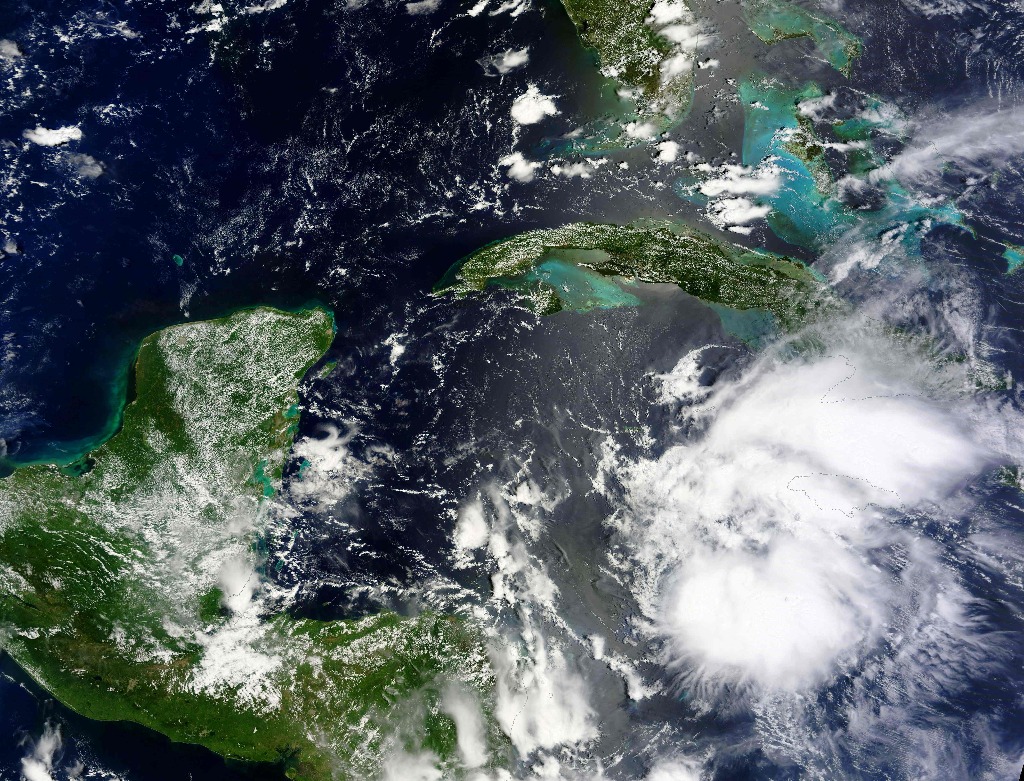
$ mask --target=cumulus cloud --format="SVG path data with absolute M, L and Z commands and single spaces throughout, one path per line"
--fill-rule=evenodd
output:
M 559 592 L 542 562 L 532 556 L 522 535 L 534 540 L 539 533 L 536 512 L 551 509 L 558 501 L 532 482 L 519 479 L 504 488 L 492 485 L 461 506 L 456 535 L 475 547 L 485 535 L 492 593 L 489 603 L 492 610 L 515 616 L 522 625 L 519 633 L 506 626 L 491 633 L 490 653 L 496 680 L 493 716 L 522 759 L 532 757 L 554 775 L 548 776 L 533 769 L 541 777 L 561 778 L 553 752 L 573 752 L 597 736 L 597 715 L 590 703 L 587 681 L 566 648 L 565 639 L 555 636 L 547 619 L 557 620 Z M 485 764 L 486 750 L 482 728 L 478 723 L 479 706 L 467 693 L 456 689 L 445 692 L 442 706 L 457 724 L 460 755 L 468 768 Z
M 763 204 L 759 204 L 746 198 L 724 198 L 710 202 L 708 206 L 707 213 L 712 222 L 720 227 L 732 230 L 746 226 L 750 223 L 765 217 L 771 212 L 771 207 Z M 749 232 L 745 230 L 738 232 Z
M 276 676 L 283 663 L 282 658 L 265 647 L 270 629 L 259 615 L 259 602 L 252 602 L 246 611 L 233 615 L 230 621 L 209 634 L 202 632 L 196 633 L 196 640 L 203 650 L 202 656 L 192 675 L 190 686 L 196 692 L 219 694 L 231 689 L 241 701 L 261 707 L 277 707 L 280 703 L 280 692 Z
M 696 761 L 684 758 L 673 758 L 660 761 L 653 766 L 646 777 L 646 781 L 700 781 L 699 765 Z
M 767 164 L 754 167 L 731 164 L 727 164 L 714 171 L 715 175 L 702 182 L 699 187 L 700 192 L 709 197 L 745 195 L 770 195 L 776 193 L 782 185 L 782 170 L 769 161 Z
M 818 97 L 803 99 L 798 105 L 798 110 L 801 115 L 809 118 L 815 121 L 822 121 L 835 106 L 837 98 L 837 94 L 833 92 Z
M 407 12 L 411 15 L 423 15 L 432 13 L 440 7 L 440 0 L 417 0 L 414 2 L 409 2 L 405 4 Z
M 69 161 L 75 168 L 79 176 L 88 179 L 96 179 L 104 173 L 104 168 L 102 163 L 91 156 L 86 154 L 74 154 L 69 156 Z
M 479 61 L 485 70 L 492 70 L 502 75 L 524 66 L 529 63 L 529 47 L 525 47 L 520 49 L 510 49 Z
M 714 43 L 715 35 L 699 22 L 687 5 L 679 0 L 656 0 L 645 22 L 654 32 L 671 46 L 671 53 L 663 59 L 659 66 L 662 84 L 668 84 L 678 77 L 693 72 L 699 51 Z
M 254 570 L 252 562 L 240 556 L 235 556 L 227 559 L 222 566 L 219 575 L 219 583 L 223 596 L 223 604 L 234 613 L 240 613 L 248 609 L 259 586 L 259 578 Z
M 389 755 L 384 764 L 381 781 L 441 781 L 443 775 L 438 766 L 438 757 L 430 752 L 411 753 L 399 750 Z
M 530 656 L 520 658 L 514 648 L 495 649 L 492 660 L 498 673 L 495 717 L 521 756 L 526 756 L 539 749 L 550 749 L 561 745 L 582 743 L 597 738 L 596 715 L 590 705 L 586 682 L 580 673 L 573 669 L 563 651 L 542 635 L 538 634 L 531 638 Z
M 708 199 L 706 215 L 718 227 L 741 233 L 750 233 L 752 229 L 746 227 L 751 223 L 767 216 L 772 211 L 770 206 L 757 200 L 775 194 L 783 186 L 783 171 L 770 159 L 755 167 L 733 164 L 725 164 L 715 168 L 705 163 L 694 166 L 693 170 L 704 178 L 701 183 L 690 188 Z
M 676 650 L 699 661 L 706 673 L 736 677 L 787 689 L 817 682 L 829 673 L 834 663 L 862 643 L 876 640 L 885 620 L 885 608 L 871 599 L 881 586 L 877 574 L 843 547 L 815 537 L 798 541 L 782 536 L 761 555 L 727 550 L 697 553 L 683 566 L 663 602 L 662 624 Z
M 596 169 L 596 165 L 588 161 L 581 161 L 572 163 L 560 164 L 555 164 L 551 166 L 551 172 L 558 176 L 565 178 L 579 178 L 588 179 L 592 177 Z
M 526 92 L 516 98 L 512 103 L 511 114 L 514 120 L 521 125 L 529 125 L 538 123 L 548 116 L 553 116 L 559 113 L 552 96 L 543 95 L 535 84 L 530 84 Z
M 658 127 L 654 123 L 648 122 L 630 122 L 624 127 L 627 137 L 642 140 L 651 140 L 659 135 Z
M 26 129 L 23 133 L 23 137 L 27 140 L 38 145 L 50 147 L 63 145 L 73 141 L 79 140 L 84 136 L 79 126 L 64 126 L 54 129 L 49 129 L 39 125 L 35 129 Z
M 671 663 L 698 683 L 748 683 L 770 690 L 796 690 L 825 681 L 874 647 L 898 608 L 913 602 L 919 586 L 884 575 L 873 560 L 896 534 L 885 515 L 940 501 L 991 463 L 1002 444 L 988 434 L 1007 424 L 986 424 L 986 410 L 945 396 L 924 382 L 921 361 L 866 327 L 850 326 L 847 334 L 829 334 L 834 350 L 797 357 L 771 352 L 752 365 L 742 378 L 708 391 L 697 382 L 700 356 L 689 356 L 664 380 L 669 395 L 680 390 L 691 420 L 706 430 L 695 441 L 670 448 L 660 458 L 634 466 L 629 473 L 628 496 L 634 522 L 623 527 L 639 564 L 641 603 L 665 639 Z
M 532 181 L 535 177 L 536 170 L 541 167 L 541 162 L 527 160 L 520 152 L 515 152 L 499 159 L 499 165 L 507 168 L 506 174 L 511 178 L 524 183 Z
M 357 481 L 364 478 L 370 472 L 370 467 L 350 452 L 349 444 L 358 432 L 354 427 L 344 434 L 334 425 L 325 425 L 322 430 L 323 436 L 319 438 L 305 438 L 294 444 L 293 453 L 303 461 L 299 477 L 291 482 L 290 490 L 296 497 L 314 500 L 321 506 L 333 506 L 348 497 Z
M 678 158 L 680 147 L 677 142 L 670 140 L 666 140 L 658 144 L 658 158 L 659 162 L 673 162 Z
M 661 26 L 678 22 L 691 18 L 691 14 L 685 4 L 671 0 L 657 0 L 651 8 L 647 22 L 652 25 Z
M 43 733 L 33 745 L 29 754 L 21 759 L 23 781 L 53 781 L 52 773 L 56 754 L 60 751 L 62 744 L 62 739 L 59 727 L 46 722 Z
M 454 542 L 457 549 L 461 551 L 470 551 L 482 548 L 487 544 L 489 537 L 489 525 L 485 517 L 482 503 L 478 497 L 460 507 L 455 531 Z
M 18 44 L 14 41 L 7 39 L 0 39 L 0 61 L 12 62 L 23 55 Z

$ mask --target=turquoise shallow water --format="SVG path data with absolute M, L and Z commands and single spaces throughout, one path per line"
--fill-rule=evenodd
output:
M 546 283 L 556 289 L 564 309 L 581 312 L 625 306 L 639 306 L 642 301 L 623 287 L 625 283 L 617 278 L 608 277 L 586 268 L 558 259 L 551 259 L 543 262 L 525 274 L 523 278 L 528 285 L 538 282 Z
M 756 349 L 763 345 L 766 339 L 777 332 L 778 326 L 776 319 L 770 312 L 755 309 L 749 310 L 739 310 L 717 304 L 707 305 L 717 314 L 724 329 L 730 334 Z
M 819 51 L 836 70 L 848 74 L 861 48 L 860 41 L 835 22 L 812 13 L 797 5 L 779 0 L 760 0 L 747 4 L 744 12 L 751 29 L 758 37 L 767 42 L 774 42 L 790 38 L 807 36 L 813 40 Z
M 530 288 L 539 281 L 555 288 L 562 303 L 563 310 L 578 312 L 638 306 L 644 302 L 626 288 L 638 283 L 630 283 L 618 277 L 609 277 L 561 259 L 548 259 L 523 275 L 524 286 Z M 739 310 L 719 304 L 709 303 L 708 307 L 713 310 L 728 333 L 755 348 L 761 346 L 768 337 L 777 332 L 778 324 L 774 316 L 769 312 L 761 310 Z
M 830 196 L 822 185 L 830 181 L 831 176 L 821 154 L 821 149 L 807 148 L 800 156 L 793 150 L 797 143 L 792 139 L 802 129 L 796 108 L 800 102 L 821 97 L 823 93 L 817 85 L 811 83 L 798 88 L 785 88 L 773 81 L 749 79 L 741 83 L 739 93 L 745 112 L 742 161 L 745 165 L 756 166 L 768 158 L 782 172 L 783 186 L 775 193 L 763 198 L 774 210 L 768 218 L 769 226 L 779 237 L 797 246 L 814 249 L 826 246 L 855 223 L 856 218 L 847 208 Z
M 1002 255 L 1007 262 L 1007 273 L 1014 273 L 1024 262 L 1024 248 L 1012 245 L 1007 245 Z
M 750 78 L 741 83 L 739 92 L 745 113 L 742 162 L 750 167 L 769 162 L 781 172 L 782 185 L 777 191 L 759 198 L 773 209 L 766 219 L 770 229 L 780 238 L 796 246 L 821 252 L 853 229 L 878 236 L 896 230 L 907 257 L 920 257 L 920 238 L 928 227 L 938 224 L 956 226 L 970 231 L 956 205 L 949 201 L 929 206 L 910 194 L 895 178 L 878 175 L 869 186 L 883 190 L 884 199 L 880 206 L 870 209 L 851 209 L 840 200 L 836 184 L 836 176 L 825 159 L 823 143 L 800 112 L 801 103 L 823 97 L 823 91 L 813 82 L 794 88 L 766 78 Z M 862 142 L 850 154 L 848 161 L 851 176 L 863 178 L 882 164 L 872 148 L 872 139 L 879 133 L 892 134 L 893 118 L 878 109 L 877 98 L 867 101 L 871 112 L 833 125 L 837 138 Z

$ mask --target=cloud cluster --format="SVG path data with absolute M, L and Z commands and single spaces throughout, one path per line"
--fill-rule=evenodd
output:
M 877 182 L 887 179 L 896 179 L 904 185 L 920 187 L 926 186 L 939 178 L 945 165 L 953 163 L 963 172 L 979 176 L 987 174 L 1003 166 L 1012 159 L 1024 153 L 1024 107 L 1019 106 L 1003 109 L 986 104 L 968 106 L 958 111 L 922 115 L 915 119 L 915 130 L 913 140 L 887 164 L 870 173 L 870 181 Z
M 490 611 L 495 615 L 515 615 L 521 631 L 513 631 L 514 624 L 492 631 L 491 658 L 496 675 L 495 719 L 522 759 L 532 758 L 541 764 L 548 763 L 554 778 L 561 778 L 557 755 L 586 744 L 598 736 L 596 714 L 591 705 L 587 681 L 564 646 L 562 639 L 547 620 L 558 617 L 560 592 L 542 563 L 531 554 L 527 541 L 539 538 L 541 531 L 535 519 L 536 510 L 552 508 L 551 498 L 528 480 L 503 489 L 493 485 L 463 503 L 458 512 L 453 538 L 457 564 L 465 567 L 477 562 L 491 573 Z M 463 691 L 447 690 L 442 706 L 457 724 L 459 753 L 467 769 L 483 765 L 486 755 L 478 707 Z
M 499 159 L 499 165 L 506 168 L 506 172 L 509 177 L 515 180 L 526 183 L 532 181 L 535 177 L 537 169 L 543 165 L 539 162 L 529 160 L 520 152 L 514 152 Z
M 349 445 L 358 432 L 355 427 L 344 433 L 335 425 L 325 424 L 321 431 L 323 436 L 304 438 L 295 443 L 293 450 L 294 455 L 303 461 L 299 477 L 291 482 L 290 492 L 298 498 L 315 501 L 320 507 L 333 507 L 350 495 L 355 484 L 369 474 L 371 469 L 366 463 L 352 454 Z
M 697 18 L 686 4 L 678 0 L 656 0 L 649 13 L 646 24 L 671 46 L 671 53 L 663 59 L 660 65 L 660 74 L 662 86 L 668 86 L 674 79 L 694 71 L 699 51 L 714 43 L 715 37 Z M 676 107 L 665 106 L 671 112 Z
M 535 84 L 530 84 L 526 92 L 518 96 L 513 102 L 511 109 L 512 118 L 520 125 L 529 125 L 538 123 L 546 117 L 560 114 L 552 96 L 544 95 Z
M 488 72 L 492 71 L 500 75 L 506 74 L 516 69 L 527 65 L 529 61 L 529 47 L 525 47 L 520 49 L 509 49 L 479 61 L 481 65 Z
M 35 129 L 27 129 L 22 133 L 25 139 L 37 145 L 50 147 L 63 145 L 73 141 L 82 140 L 83 134 L 79 126 L 63 126 L 52 130 L 38 125 Z
M 922 384 L 921 358 L 903 352 L 883 336 L 848 326 L 847 335 L 835 335 L 832 350 L 791 357 L 775 351 L 759 359 L 740 379 L 709 391 L 699 385 L 700 356 L 686 358 L 663 382 L 688 403 L 690 419 L 707 428 L 696 441 L 672 447 L 659 458 L 632 467 L 627 486 L 632 519 L 624 528 L 641 569 L 642 605 L 665 639 L 671 663 L 692 679 L 709 684 L 750 684 L 762 689 L 794 691 L 821 683 L 868 655 L 896 620 L 896 613 L 915 601 L 918 586 L 898 571 L 888 573 L 877 563 L 903 533 L 889 521 L 889 515 L 942 501 L 993 462 L 998 445 L 982 436 L 984 411 L 934 393 Z
M 24 781 L 53 781 L 53 769 L 56 756 L 61 750 L 63 743 L 60 728 L 46 722 L 43 733 L 34 743 L 28 755 L 22 759 L 22 774 Z
M 691 168 L 703 180 L 689 189 L 707 199 L 706 214 L 710 221 L 720 228 L 748 235 L 752 230 L 750 224 L 767 216 L 771 211 L 771 206 L 761 200 L 776 194 L 783 187 L 783 172 L 770 157 L 757 167 L 726 163 L 716 168 L 707 163 L 698 163 Z

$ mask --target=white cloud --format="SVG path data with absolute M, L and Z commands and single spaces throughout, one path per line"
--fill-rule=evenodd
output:
M 815 121 L 821 121 L 835 104 L 837 97 L 837 93 L 829 93 L 822 96 L 804 99 L 798 103 L 798 110 L 801 115 L 810 118 Z
M 571 668 L 567 659 L 560 649 L 551 646 L 543 635 L 538 634 L 533 637 L 530 658 L 517 658 L 514 648 L 494 649 L 493 659 L 498 675 L 495 717 L 521 756 L 526 756 L 539 749 L 550 749 L 562 745 L 583 743 L 596 737 L 595 713 L 589 704 L 586 682 L 580 674 Z
M 481 498 L 465 503 L 460 510 L 460 520 L 475 545 L 483 528 L 490 528 L 487 544 L 488 563 L 492 566 L 490 608 L 494 615 L 514 615 L 522 625 L 516 633 L 506 621 L 496 622 L 489 645 L 497 683 L 494 717 L 522 759 L 535 757 L 534 773 L 540 775 L 538 767 L 554 772 L 561 764 L 546 752 L 556 750 L 575 751 L 597 735 L 596 714 L 590 705 L 586 680 L 564 649 L 563 643 L 549 636 L 550 622 L 560 623 L 557 599 L 559 592 L 543 564 L 532 556 L 521 535 L 535 539 L 540 524 L 535 515 L 540 511 L 550 511 L 557 503 L 557 496 L 548 496 L 538 485 L 520 478 L 503 487 L 492 485 L 485 488 Z M 443 705 L 458 725 L 460 752 L 468 768 L 484 761 L 486 749 L 482 730 L 475 726 L 479 705 L 464 698 L 453 698 L 449 692 Z
M 674 24 L 663 28 L 659 31 L 662 36 L 686 49 L 695 49 L 698 47 L 702 33 L 700 26 L 697 24 Z
M 462 505 L 459 510 L 454 533 L 454 541 L 457 562 L 464 566 L 468 566 L 470 559 L 468 553 L 482 548 L 488 543 L 490 531 L 484 512 L 481 500 L 478 497 Z
M 79 176 L 88 179 L 94 179 L 100 177 L 104 172 L 103 164 L 91 156 L 86 154 L 74 154 L 69 156 L 69 161 L 76 169 Z
M 229 622 L 210 633 L 197 633 L 196 640 L 203 649 L 202 658 L 192 674 L 191 687 L 194 691 L 218 694 L 228 690 L 234 691 L 241 702 L 253 705 L 276 707 L 281 703 L 277 675 L 283 663 L 281 657 L 263 647 L 270 632 L 268 625 L 261 620 L 258 602 L 253 602 L 247 610 L 233 616 Z
M 519 16 L 532 8 L 530 0 L 507 0 L 495 9 L 489 12 L 489 16 L 496 16 L 505 13 L 514 18 Z
M 312 500 L 322 506 L 334 506 L 349 496 L 356 482 L 368 475 L 371 469 L 368 465 L 350 453 L 349 444 L 358 432 L 354 427 L 344 434 L 334 425 L 325 425 L 322 430 L 325 436 L 321 438 L 305 438 L 296 443 L 293 448 L 294 455 L 305 461 L 298 478 L 293 480 L 290 486 L 291 491 L 296 497 Z
M 720 227 L 743 226 L 767 216 L 771 211 L 771 206 L 756 203 L 746 198 L 724 198 L 710 203 L 708 207 L 708 215 L 712 222 Z
M 62 746 L 62 740 L 60 729 L 47 722 L 44 727 L 43 733 L 33 746 L 29 754 L 21 760 L 22 764 L 22 777 L 24 781 L 53 781 L 52 774 L 55 756 Z
M 749 234 L 750 229 L 742 227 L 767 216 L 772 208 L 749 197 L 769 196 L 777 192 L 783 184 L 782 170 L 770 160 L 757 167 L 729 164 L 714 168 L 707 164 L 699 164 L 693 168 L 708 177 L 694 189 L 709 199 L 706 212 L 709 219 L 718 227 Z
M 682 758 L 672 758 L 658 761 L 651 769 L 644 781 L 700 781 L 699 764 L 693 760 Z
M 766 689 L 796 690 L 822 682 L 873 646 L 898 609 L 914 603 L 917 586 L 885 577 L 871 561 L 870 551 L 889 545 L 897 532 L 884 521 L 884 510 L 903 510 L 939 501 L 989 464 L 1000 444 L 990 432 L 1012 428 L 1008 422 L 987 424 L 988 412 L 929 390 L 920 360 L 866 327 L 845 323 L 846 333 L 828 333 L 834 352 L 794 358 L 771 352 L 755 363 L 740 379 L 703 392 L 695 378 L 702 361 L 689 355 L 671 375 L 671 387 L 682 389 L 690 417 L 707 429 L 697 441 L 668 449 L 660 458 L 631 467 L 627 481 L 631 516 L 623 531 L 635 550 L 641 604 L 665 638 L 672 663 L 696 681 L 710 684 L 747 682 Z
M 647 25 L 659 36 L 671 46 L 671 52 L 662 61 L 659 66 L 662 85 L 668 85 L 680 77 L 690 74 L 694 69 L 699 51 L 715 42 L 715 35 L 699 21 L 685 3 L 678 0 L 656 0 L 646 20 Z
M 478 768 L 488 760 L 484 722 L 479 704 L 468 690 L 453 684 L 447 687 L 442 696 L 442 709 L 456 724 L 457 746 L 463 765 L 467 768 Z
M 65 144 L 82 138 L 83 134 L 80 128 L 76 126 L 65 126 L 54 129 L 50 129 L 40 126 L 33 129 L 26 129 L 23 133 L 23 137 L 27 140 L 38 145 L 51 147 Z
M 669 24 L 690 18 L 691 14 L 685 4 L 676 0 L 656 0 L 650 11 L 647 21 L 648 25 L 660 26 Z
M 511 114 L 514 120 L 521 125 L 536 124 L 548 116 L 553 116 L 559 113 L 552 96 L 547 96 L 541 93 L 535 84 L 530 84 L 526 92 L 515 99 L 512 105 Z
M 443 775 L 438 766 L 438 758 L 432 752 L 411 753 L 396 749 L 385 761 L 380 781 L 441 781 Z
M 667 58 L 662 62 L 659 69 L 662 77 L 662 81 L 667 82 L 676 77 L 692 71 L 695 60 L 694 55 L 688 51 L 684 51 Z
M 658 158 L 659 162 L 673 162 L 678 158 L 680 147 L 677 142 L 671 140 L 667 140 L 658 144 Z
M 524 183 L 532 181 L 535 177 L 536 170 L 541 167 L 541 163 L 528 160 L 518 151 L 500 158 L 499 165 L 507 168 L 507 175 L 511 178 Z
M 625 127 L 625 132 L 628 137 L 642 140 L 650 140 L 656 137 L 659 133 L 657 126 L 650 122 L 636 123 L 638 122 L 630 122 Z
M 782 184 L 782 172 L 778 167 L 770 163 L 754 168 L 742 165 L 726 164 L 715 171 L 716 176 L 705 180 L 699 187 L 700 192 L 709 197 L 716 197 L 724 195 L 770 195 L 778 191 Z
M 259 578 L 254 570 L 252 562 L 240 556 L 227 558 L 222 567 L 219 574 L 219 582 L 223 597 L 223 604 L 235 613 L 240 613 L 248 609 L 259 586 Z
M 708 673 L 793 690 L 827 677 L 834 663 L 861 644 L 876 641 L 886 616 L 886 608 L 871 599 L 881 586 L 878 575 L 851 553 L 827 539 L 808 538 L 798 541 L 783 536 L 762 555 L 729 550 L 697 553 L 678 571 L 678 581 L 667 593 L 663 604 L 662 626 L 679 654 L 692 657 Z
M 955 163 L 964 171 L 986 176 L 1006 164 L 1013 158 L 1024 153 L 1024 107 L 1002 109 L 981 103 L 955 112 L 943 112 L 937 115 L 924 114 L 915 120 L 917 131 L 909 144 L 887 164 L 871 172 L 869 178 L 873 183 L 894 177 L 906 185 L 923 186 L 940 177 L 944 164 Z
M 576 162 L 564 164 L 555 164 L 551 166 L 551 172 L 558 176 L 565 178 L 580 178 L 587 179 L 592 177 L 595 170 L 595 166 L 587 162 Z
M 0 61 L 12 62 L 23 55 L 18 44 L 14 41 L 7 39 L 0 39 Z
M 492 69 L 500 74 L 506 74 L 529 63 L 529 46 L 518 50 L 510 49 L 480 61 L 485 70 Z
M 433 13 L 439 8 L 441 0 L 417 0 L 414 2 L 409 2 L 405 4 L 407 12 L 411 15 L 421 15 Z

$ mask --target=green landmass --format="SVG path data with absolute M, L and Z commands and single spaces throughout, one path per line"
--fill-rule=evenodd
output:
M 277 763 L 296 779 L 364 779 L 375 773 L 383 753 L 394 748 L 435 752 L 441 767 L 456 768 L 454 725 L 438 706 L 441 689 L 452 680 L 477 691 L 485 709 L 492 675 L 480 638 L 459 618 L 428 614 L 407 618 L 388 612 L 351 621 L 314 621 L 286 613 L 287 597 L 264 579 L 258 550 L 269 498 L 281 489 L 282 468 L 294 434 L 299 379 L 322 357 L 333 337 L 332 316 L 320 307 L 292 313 L 262 308 L 234 313 L 225 319 L 170 327 L 143 340 L 136 362 L 136 398 L 124 411 L 122 429 L 99 448 L 66 465 L 25 465 L 0 482 L 0 647 L 61 702 L 89 718 L 138 722 L 177 741 L 199 744 L 234 760 Z M 416 725 L 396 739 L 394 724 Z
M 813 13 L 787 0 L 748 0 L 744 5 L 744 16 L 752 32 L 764 42 L 770 45 L 789 39 L 803 37 L 811 38 L 820 52 L 835 69 L 848 76 L 852 70 L 853 61 L 861 54 L 862 45 L 859 39 L 847 31 L 835 21 Z
M 465 295 L 494 285 L 521 292 L 535 309 L 545 315 L 565 308 L 566 294 L 560 286 L 537 275 L 535 270 L 553 261 L 571 264 L 595 274 L 649 283 L 672 283 L 708 303 L 739 310 L 758 310 L 770 313 L 783 325 L 795 325 L 826 304 L 822 287 L 807 266 L 784 257 L 739 248 L 678 223 L 649 220 L 621 226 L 578 222 L 558 228 L 529 231 L 485 246 L 456 263 L 436 287 L 435 292 Z
M 651 129 L 643 135 L 650 137 L 667 129 L 672 123 L 684 117 L 692 102 L 693 70 L 696 52 L 667 38 L 665 30 L 675 24 L 694 22 L 692 13 L 682 0 L 671 0 L 671 5 L 678 8 L 679 19 L 663 23 L 650 19 L 654 1 L 618 0 L 561 0 L 583 43 L 596 54 L 602 73 L 613 81 L 635 106 L 636 112 L 629 115 L 635 126 L 650 125 Z M 623 144 L 621 131 L 601 140 L 601 149 Z M 682 56 L 686 67 L 671 68 L 665 67 L 670 59 Z

